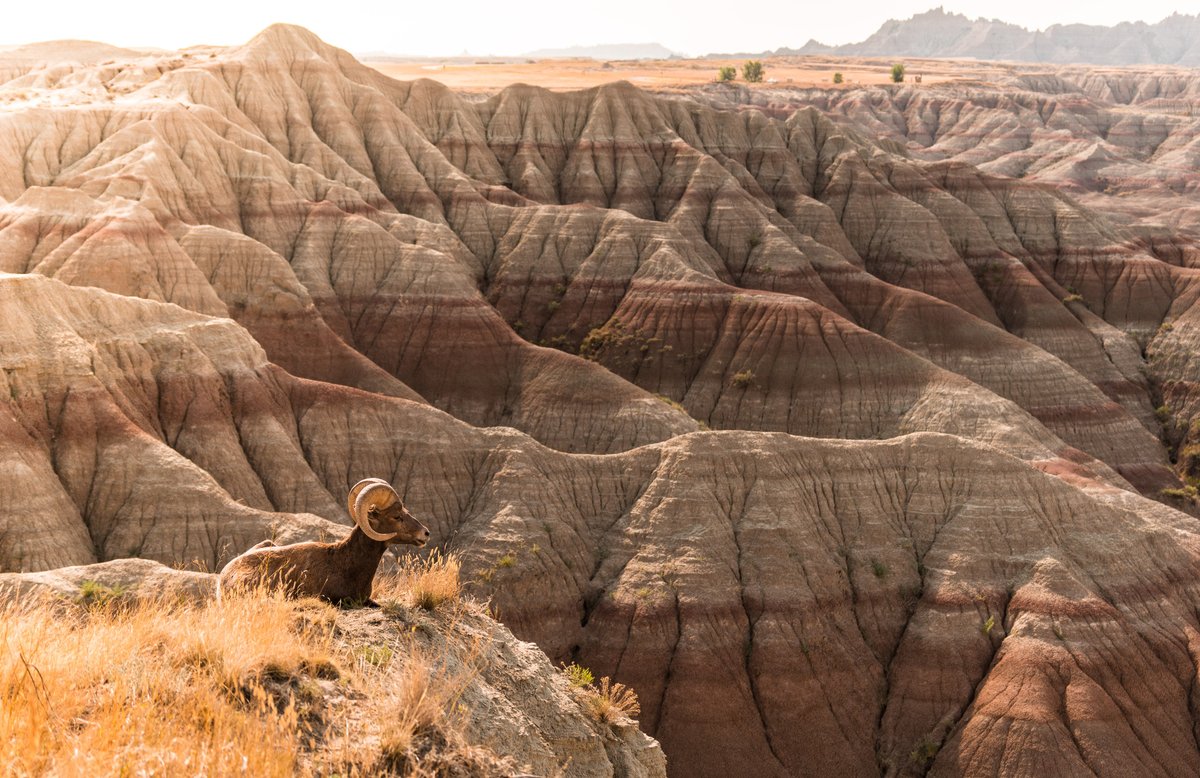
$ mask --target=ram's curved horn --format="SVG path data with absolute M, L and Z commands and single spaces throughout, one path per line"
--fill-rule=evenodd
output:
M 360 493 L 368 486 L 374 484 L 382 484 L 387 485 L 387 482 L 379 478 L 368 478 L 361 480 L 352 487 L 347 498 L 347 509 L 352 520 L 355 516 L 355 503 Z
M 399 501 L 399 496 L 389 484 L 379 479 L 366 479 L 355 486 L 351 493 L 352 502 L 351 515 L 355 522 L 367 537 L 377 541 L 386 541 L 395 537 L 400 533 L 382 534 L 371 528 L 369 513 L 372 509 L 379 510 L 389 507 Z

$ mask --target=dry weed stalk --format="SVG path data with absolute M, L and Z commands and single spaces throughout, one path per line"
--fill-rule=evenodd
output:
M 613 683 L 609 677 L 603 677 L 597 686 L 589 688 L 587 702 L 589 710 L 600 721 L 611 724 L 618 722 L 623 718 L 637 719 L 640 712 L 640 704 L 635 692 L 621 683 Z
M 562 670 L 570 686 L 581 698 L 587 710 L 599 721 L 610 724 L 619 722 L 623 718 L 637 719 L 640 712 L 640 705 L 636 693 L 630 688 L 620 683 L 615 683 L 607 676 L 594 683 L 594 675 L 589 669 L 573 662 L 569 665 L 563 665 Z

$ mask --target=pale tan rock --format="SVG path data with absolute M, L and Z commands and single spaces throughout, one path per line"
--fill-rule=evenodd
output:
M 0 574 L 0 598 L 23 598 L 50 595 L 75 602 L 109 598 L 171 602 L 182 599 L 201 601 L 211 599 L 215 594 L 215 575 L 208 573 L 176 569 L 145 559 L 127 558 L 94 564 L 60 568 L 41 572 Z
M 395 651 L 383 675 L 381 697 L 405 670 L 405 660 L 414 654 L 433 664 L 444 683 L 462 682 L 464 688 L 454 701 L 454 708 L 464 714 L 467 742 L 513 760 L 529 775 L 561 774 L 573 778 L 666 778 L 666 761 L 659 745 L 624 716 L 611 723 L 599 721 L 585 706 L 586 693 L 571 688 L 565 676 L 535 645 L 517 640 L 507 628 L 481 613 L 478 606 L 432 615 L 402 606 L 388 614 L 369 609 L 345 612 L 338 617 L 339 641 L 350 646 L 387 646 Z M 378 727 L 380 722 L 362 722 L 368 727 Z M 386 706 L 379 715 L 386 724 Z

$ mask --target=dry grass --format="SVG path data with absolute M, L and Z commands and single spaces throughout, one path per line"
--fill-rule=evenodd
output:
M 614 723 L 626 718 L 636 720 L 640 712 L 640 706 L 635 691 L 619 683 L 612 683 L 609 677 L 603 677 L 598 685 L 588 689 L 587 706 L 591 713 L 600 721 L 607 723 Z
M 384 759 L 393 770 L 413 760 L 413 752 L 419 738 L 429 736 L 445 728 L 447 711 L 462 687 L 453 679 L 439 678 L 431 663 L 421 655 L 413 655 L 405 664 L 401 679 L 388 706 L 395 712 L 382 736 L 382 751 Z
M 260 593 L 252 597 L 211 604 L 148 603 L 122 607 L 115 604 L 80 608 L 46 600 L 0 605 L 0 761 L 11 775 L 196 775 L 243 774 L 286 777 L 298 773 L 297 756 L 302 735 L 302 710 L 286 682 L 307 675 L 336 675 L 331 648 L 331 612 L 326 606 Z
M 401 602 L 409 606 L 431 611 L 446 603 L 457 603 L 461 601 L 462 589 L 460 578 L 460 562 L 454 554 L 444 555 L 435 550 L 427 558 L 409 557 L 403 560 L 397 572 L 379 576 L 375 583 L 374 596 L 377 601 Z
M 599 682 L 595 684 L 592 671 L 573 662 L 569 665 L 563 665 L 562 670 L 572 689 L 576 691 L 588 712 L 598 721 L 611 724 L 627 718 L 636 720 L 640 712 L 640 705 L 636 693 L 630 688 L 620 683 L 613 683 L 609 677 L 602 677 Z
M 376 631 L 359 632 L 357 639 L 347 639 L 347 623 L 335 608 L 315 600 L 289 600 L 266 589 L 207 603 L 136 601 L 94 584 L 73 601 L 46 598 L 0 603 L 0 774 L 7 776 L 249 775 L 258 776 L 328 775 L 512 775 L 516 766 L 466 740 L 460 699 L 486 653 L 483 647 L 464 646 L 453 673 L 404 629 L 377 622 Z M 435 555 L 425 560 L 410 560 L 398 574 L 381 581 L 376 596 L 391 594 L 418 609 L 426 630 L 451 630 L 469 602 L 461 597 L 457 559 Z
M 471 672 L 465 669 L 452 673 L 419 652 L 415 652 L 406 661 L 394 692 L 384 704 L 383 714 L 388 723 L 381 736 L 380 762 L 369 773 L 383 773 L 424 778 L 447 776 L 510 776 L 518 772 L 518 765 L 511 759 L 500 757 L 491 750 L 470 744 L 463 735 L 465 723 L 460 715 L 458 701 L 471 676 Z

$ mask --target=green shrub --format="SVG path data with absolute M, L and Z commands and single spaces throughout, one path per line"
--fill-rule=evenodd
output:
M 910 760 L 920 767 L 925 767 L 936 755 L 940 746 L 926 738 L 922 740 L 910 754 Z
M 754 378 L 754 373 L 747 369 L 735 373 L 732 379 L 732 384 L 739 388 L 744 388 L 750 385 Z
M 1195 500 L 1200 495 L 1200 491 L 1195 486 L 1187 485 L 1180 488 L 1165 488 L 1160 491 L 1160 495 L 1164 497 L 1177 499 L 1190 500 Z
M 80 601 L 86 605 L 94 605 L 103 606 L 120 600 L 127 592 L 127 588 L 122 586 L 109 587 L 99 582 L 92 580 L 86 580 L 81 583 L 80 590 Z
M 844 81 L 843 74 L 840 72 L 835 72 L 833 75 L 833 84 L 842 84 Z
M 564 665 L 563 670 L 570 684 L 574 688 L 586 688 L 594 682 L 594 674 L 587 668 L 579 665 L 573 662 L 569 665 Z
M 757 60 L 751 60 L 744 63 L 742 67 L 742 73 L 745 80 L 752 83 L 760 82 L 764 79 L 765 69 L 761 62 Z
M 895 83 L 900 83 L 904 81 L 905 73 L 905 65 L 896 62 L 891 69 L 891 80 Z
M 718 81 L 723 82 L 731 82 L 735 80 L 737 72 L 735 66 L 723 66 L 719 68 L 718 77 Z

